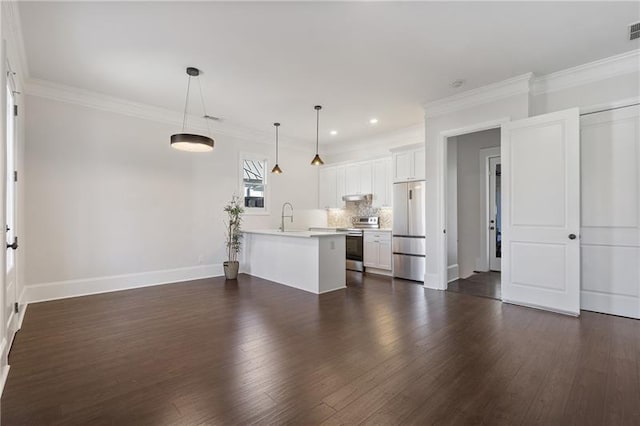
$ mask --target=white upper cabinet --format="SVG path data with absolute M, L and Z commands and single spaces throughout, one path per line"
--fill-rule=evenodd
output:
M 393 169 L 393 182 L 402 182 L 418 180 L 425 180 L 425 148 L 421 145 L 415 145 L 405 148 L 400 148 L 394 152 L 392 157 Z
M 373 188 L 372 192 L 373 196 L 372 205 L 375 207 L 387 207 L 392 205 L 392 181 L 391 176 L 392 162 L 390 158 L 375 160 L 373 163 Z
M 345 166 L 345 176 L 346 180 L 345 182 L 346 190 L 345 188 L 346 194 L 360 194 L 360 168 L 359 164 L 353 164 Z
M 377 207 L 391 206 L 391 158 L 377 160 L 355 163 L 337 166 L 328 166 L 320 168 L 319 177 L 319 208 L 339 208 L 344 206 L 343 195 L 368 194 L 373 194 L 372 206 Z
M 343 196 L 347 194 L 346 191 L 346 166 L 336 166 L 336 183 L 337 183 L 335 207 L 344 207 L 344 202 L 342 199 Z
M 345 165 L 345 195 L 362 194 L 368 194 L 372 193 L 372 164 L 371 161 Z
M 360 182 L 359 187 L 359 193 L 364 194 L 372 194 L 372 178 L 373 180 L 372 171 L 372 162 L 366 162 L 359 165 L 359 178 Z

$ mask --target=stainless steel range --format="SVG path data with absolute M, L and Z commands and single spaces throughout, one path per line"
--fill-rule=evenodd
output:
M 379 229 L 379 217 L 364 216 L 362 217 L 356 217 L 352 219 L 353 227 L 349 228 L 339 228 L 338 231 L 347 232 L 346 239 L 346 269 L 355 271 L 364 272 L 363 259 L 363 229 Z

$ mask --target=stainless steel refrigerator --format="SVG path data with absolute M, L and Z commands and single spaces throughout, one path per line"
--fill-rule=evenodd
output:
M 426 249 L 425 232 L 425 181 L 416 181 L 415 182 L 399 183 L 394 184 L 393 213 L 393 273 L 395 277 L 424 282 Z

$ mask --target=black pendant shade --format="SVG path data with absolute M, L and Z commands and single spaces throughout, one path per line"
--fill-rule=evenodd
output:
M 282 171 L 278 164 L 278 153 L 279 149 L 278 144 L 278 131 L 280 124 L 281 123 L 274 123 L 274 125 L 276 132 L 276 160 L 275 165 L 272 170 L 271 172 L 275 174 L 280 174 L 283 172 Z
M 312 161 L 311 160 L 311 165 L 319 166 L 324 164 L 323 160 L 320 157 L 318 152 L 319 142 L 319 113 L 322 107 L 323 106 L 317 105 L 313 108 L 315 109 L 317 114 L 316 139 L 316 153 Z
M 193 77 L 199 77 L 200 72 L 197 68 L 189 67 L 185 70 L 188 76 L 188 82 L 184 113 L 183 118 L 182 133 L 173 134 L 170 139 L 170 143 L 173 148 L 184 151 L 193 152 L 205 152 L 212 151 L 214 146 L 214 141 L 211 137 L 184 132 L 185 130 L 190 91 L 191 79 Z M 206 117 L 207 115 L 204 102 L 200 80 L 198 79 L 203 112 L 203 116 Z

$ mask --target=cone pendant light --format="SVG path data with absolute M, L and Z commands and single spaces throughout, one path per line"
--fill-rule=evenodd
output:
M 312 161 L 311 160 L 311 165 L 315 165 L 317 166 L 322 165 L 324 164 L 323 160 L 320 158 L 318 151 L 319 143 L 319 113 L 322 107 L 323 106 L 317 105 L 313 108 L 316 110 L 317 119 L 316 134 L 316 153 Z
M 185 70 L 188 76 L 188 82 L 183 119 L 182 131 L 183 132 L 171 135 L 170 144 L 173 148 L 184 151 L 195 152 L 205 152 L 213 150 L 214 145 L 214 141 L 211 137 L 189 133 L 185 133 L 185 129 L 186 123 L 191 81 L 191 77 L 199 77 L 200 71 L 199 69 L 193 67 L 189 67 Z M 198 79 L 201 99 L 204 117 L 208 117 L 207 116 L 199 78 Z
M 276 131 L 276 160 L 275 165 L 272 170 L 271 172 L 275 174 L 280 174 L 283 172 L 282 171 L 278 164 L 278 153 L 279 149 L 278 144 L 278 131 L 280 124 L 281 123 L 274 123 L 274 124 Z

